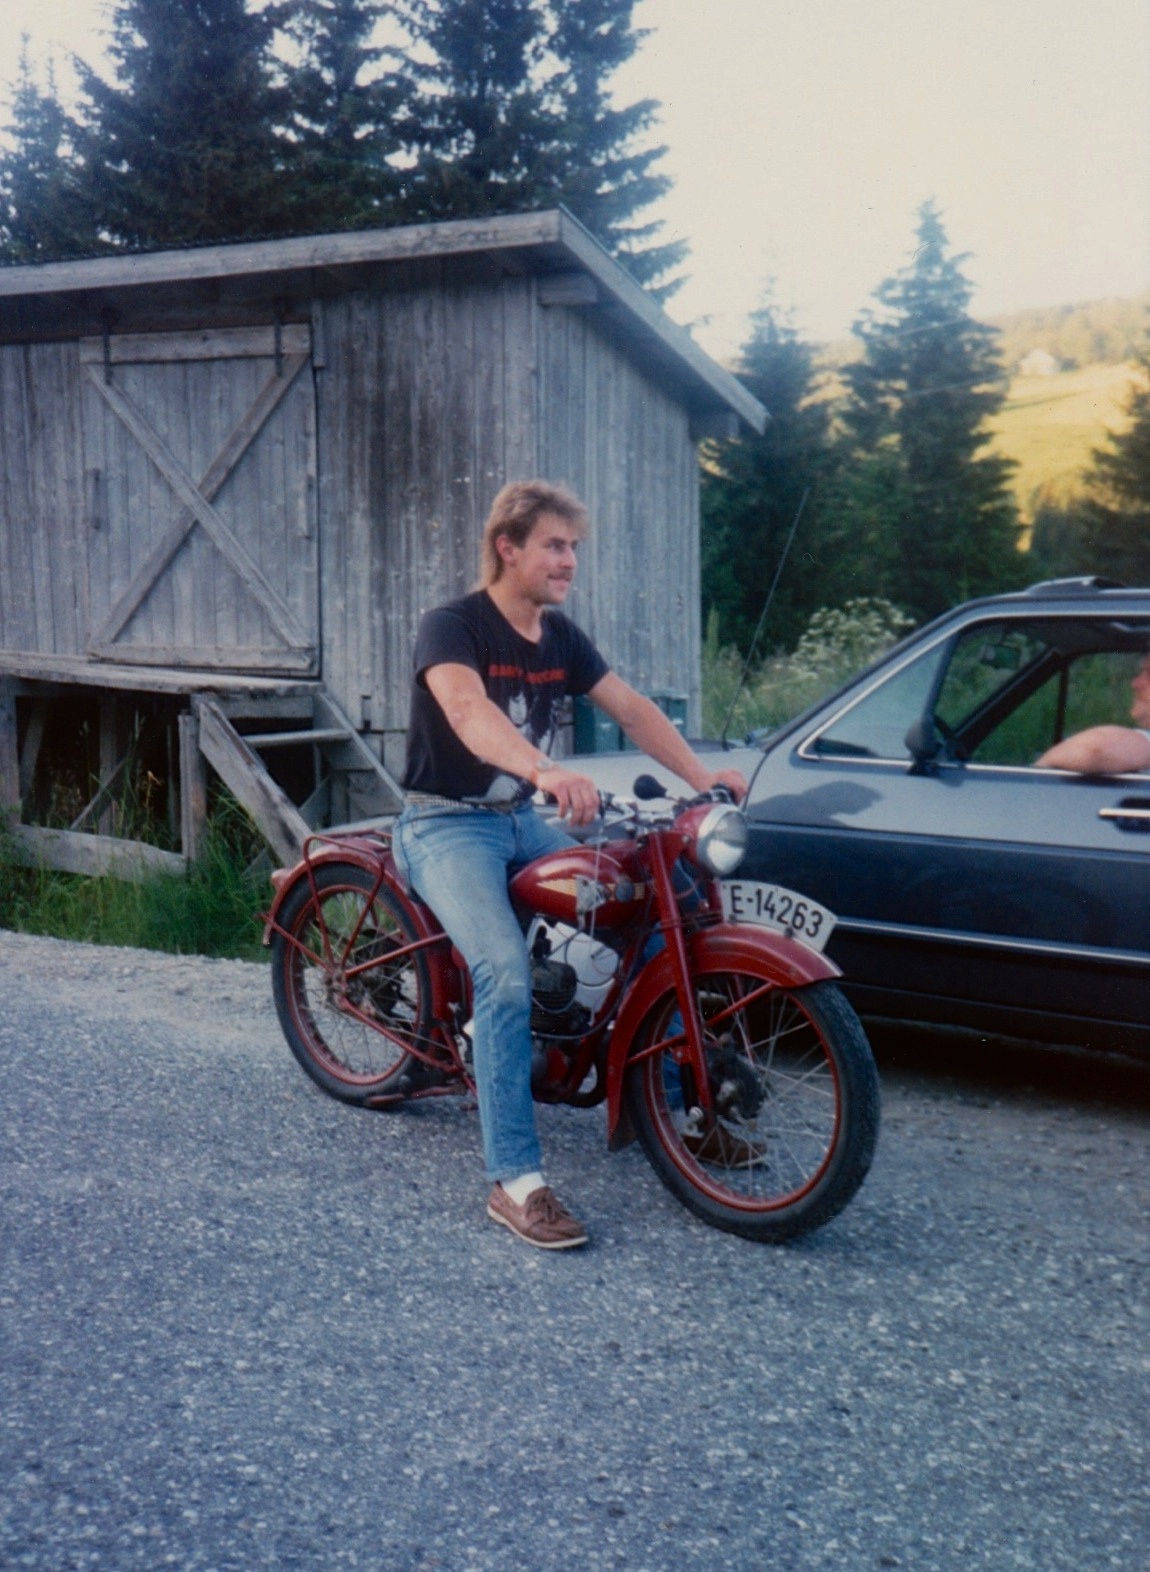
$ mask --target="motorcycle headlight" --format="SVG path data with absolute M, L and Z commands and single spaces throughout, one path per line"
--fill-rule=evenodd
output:
M 746 818 L 738 808 L 728 804 L 716 804 L 705 815 L 698 831 L 694 858 L 707 870 L 720 877 L 733 873 L 741 863 L 746 852 L 748 835 Z

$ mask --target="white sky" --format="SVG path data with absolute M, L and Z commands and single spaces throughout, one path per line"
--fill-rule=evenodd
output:
M 803 332 L 822 338 L 843 335 L 878 283 L 907 262 L 917 207 L 928 197 L 938 201 L 954 249 L 969 253 L 977 314 L 1135 294 L 1150 288 L 1150 0 L 637 0 L 636 22 L 652 33 L 618 81 L 620 98 L 654 97 L 663 105 L 659 135 L 676 188 L 659 209 L 670 234 L 690 241 L 689 281 L 669 306 L 711 352 L 725 356 L 743 340 L 747 318 L 769 287 Z M 34 56 L 71 50 L 98 63 L 105 0 L 0 0 L 0 85 L 15 81 L 21 32 L 31 33 Z

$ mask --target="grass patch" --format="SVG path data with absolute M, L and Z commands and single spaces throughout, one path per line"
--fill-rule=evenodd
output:
M 17 931 L 83 942 L 158 950 L 170 953 L 249 959 L 263 959 L 259 917 L 272 899 L 266 873 L 248 872 L 263 845 L 244 812 L 226 797 L 218 802 L 208 825 L 204 855 L 184 876 L 158 874 L 140 883 L 74 875 L 43 868 L 25 868 L 15 863 L 0 835 L 0 925 Z

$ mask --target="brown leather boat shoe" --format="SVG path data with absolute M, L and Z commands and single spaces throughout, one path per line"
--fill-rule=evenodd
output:
M 522 1205 L 516 1205 L 498 1182 L 490 1193 L 487 1204 L 487 1213 L 490 1218 L 506 1227 L 525 1242 L 538 1248 L 555 1250 L 578 1247 L 588 1242 L 588 1232 L 561 1204 L 549 1186 L 543 1186 L 533 1191 Z

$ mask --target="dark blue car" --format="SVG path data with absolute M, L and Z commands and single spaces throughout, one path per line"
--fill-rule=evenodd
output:
M 1150 774 L 1091 778 L 1036 766 L 1036 759 L 1054 742 L 1095 723 L 1129 723 L 1131 681 L 1150 647 L 1150 592 L 1075 580 L 965 604 L 921 629 L 829 698 L 769 737 L 750 794 L 751 846 L 738 877 L 779 883 L 809 894 L 839 915 L 827 952 L 842 969 L 855 1005 L 865 1014 L 956 1025 L 1111 1050 L 1150 1053 Z
M 825 952 L 842 968 L 847 991 L 864 1015 L 975 1028 L 991 1033 L 1150 1055 L 1150 774 L 1086 777 L 1036 765 L 1051 744 L 1096 723 L 1129 723 L 1132 679 L 1150 648 L 1150 591 L 1112 587 L 1095 580 L 1069 580 L 965 604 L 914 633 L 867 670 L 760 744 L 721 756 L 750 777 L 750 846 L 735 880 L 778 884 L 813 898 L 838 916 Z M 634 754 L 579 761 L 608 790 L 626 791 L 644 761 Z

